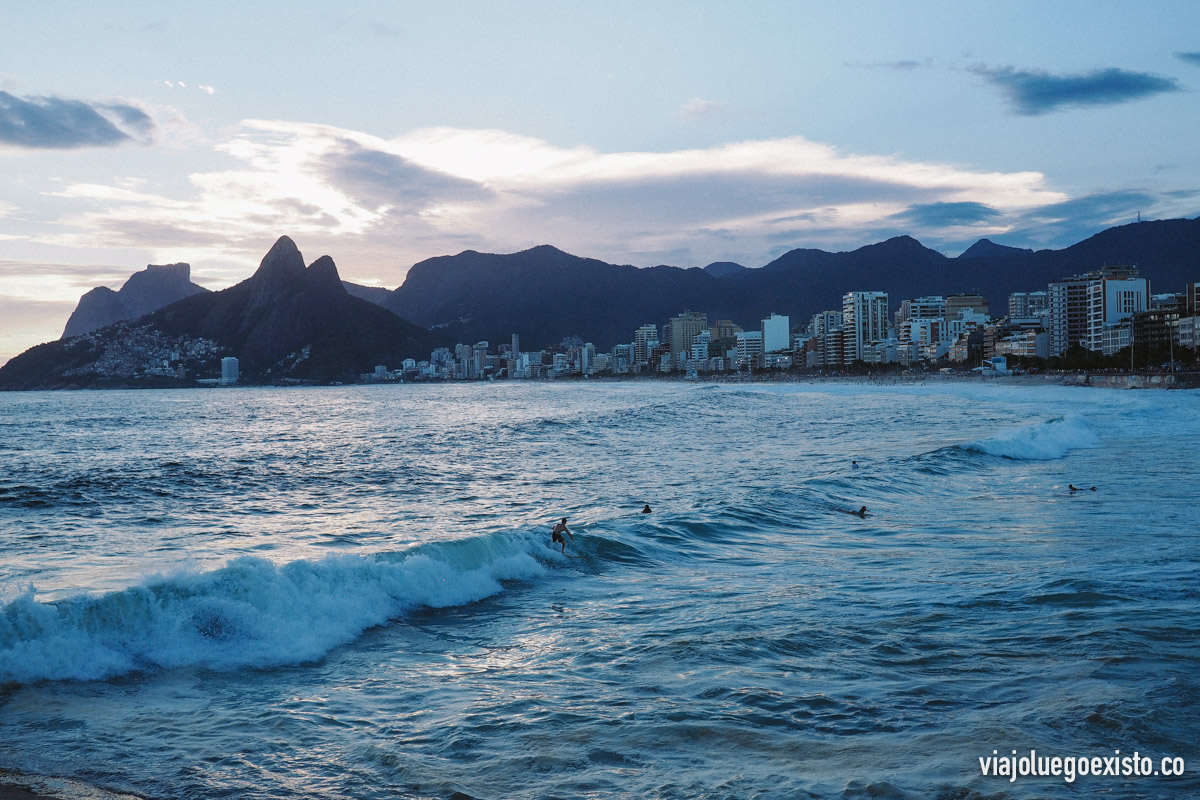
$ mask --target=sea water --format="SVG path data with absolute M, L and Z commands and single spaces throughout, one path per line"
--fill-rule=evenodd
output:
M 1200 797 L 1200 602 L 1196 455 L 1200 450 L 1200 393 L 960 383 L 910 384 L 505 383 L 496 384 L 0 394 L 0 768 L 68 778 L 153 798 L 485 798 Z M 1067 758 L 1133 755 L 1185 760 L 1184 776 L 986 776 L 981 761 L 1010 754 Z M 564 515 L 572 533 L 564 554 L 549 544 L 551 526 Z

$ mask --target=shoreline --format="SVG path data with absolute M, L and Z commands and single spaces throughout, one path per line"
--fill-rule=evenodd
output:
M 25 773 L 0 768 L 0 800 L 146 800 L 146 798 L 135 795 L 110 791 L 69 779 Z

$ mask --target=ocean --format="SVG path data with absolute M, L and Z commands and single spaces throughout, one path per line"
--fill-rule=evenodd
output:
M 936 382 L 922 384 L 505 383 L 0 394 L 0 768 L 154 798 L 1038 798 L 1200 797 L 1199 393 Z M 1055 757 L 1079 773 L 1007 777 L 1004 758 L 1035 771 Z M 566 555 L 550 545 L 550 527 L 567 516 Z

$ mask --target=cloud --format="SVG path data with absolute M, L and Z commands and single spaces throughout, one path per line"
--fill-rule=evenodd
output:
M 733 107 L 723 102 L 698 98 L 693 98 L 683 105 L 678 112 L 683 119 L 691 121 L 725 118 L 733 115 Z
M 1118 104 L 1166 92 L 1180 91 L 1182 87 L 1176 80 L 1147 73 L 1131 72 L 1115 68 L 1102 69 L 1078 75 L 1054 75 L 1041 70 L 1018 70 L 1012 67 L 995 68 L 977 64 L 968 71 L 982 77 L 1005 92 L 1019 115 L 1036 116 L 1068 107 Z
M 137 247 L 196 264 L 246 265 L 256 262 L 270 237 L 285 233 L 305 242 L 306 251 L 327 252 L 358 267 L 357 276 L 396 286 L 406 265 L 434 255 L 466 249 L 510 252 L 545 242 L 619 263 L 698 265 L 720 260 L 763 264 L 782 246 L 859 246 L 880 231 L 907 224 L 907 233 L 935 239 L 965 224 L 981 235 L 1002 234 L 1009 216 L 1067 200 L 1035 172 L 997 173 L 893 157 L 849 153 L 800 137 L 744 141 L 691 150 L 605 153 L 583 146 L 567 148 L 505 131 L 440 128 L 415 130 L 391 139 L 319 124 L 248 120 L 217 148 L 234 161 L 230 170 L 190 174 L 190 190 L 164 192 L 143 184 L 74 184 L 58 192 L 85 209 L 60 225 L 70 233 L 55 235 L 51 244 L 73 247 Z M 362 274 L 372 263 L 391 271 Z
M 851 68 L 862 69 L 885 69 L 897 71 L 912 71 L 920 68 L 932 66 L 933 61 L 930 57 L 922 60 L 907 59 L 883 62 L 844 62 L 844 66 Z
M 146 141 L 154 134 L 155 122 L 141 109 L 127 103 L 102 103 L 90 104 L 84 101 L 50 97 L 21 98 L 0 90 L 0 144 L 29 149 L 74 149 L 92 147 L 110 147 L 137 141 Z
M 967 201 L 959 202 L 939 202 L 924 204 L 914 204 L 904 211 L 890 217 L 896 221 L 925 228 L 931 227 L 970 226 L 996 222 L 1002 216 L 999 211 L 983 203 Z
M 1176 52 L 1175 56 L 1183 61 L 1196 65 L 1200 65 L 1200 52 Z
M 1106 228 L 1136 221 L 1139 212 L 1148 212 L 1162 205 L 1163 199 L 1146 192 L 1126 190 L 1091 194 L 1027 210 L 1013 216 L 1010 222 L 1010 229 L 1015 238 L 1049 247 L 1057 247 L 1080 241 Z
M 161 85 L 173 89 L 189 89 L 189 85 L 182 81 L 160 80 L 162 81 L 155 81 L 155 85 Z M 213 95 L 216 91 L 214 87 L 207 84 L 199 83 L 194 85 L 194 89 L 209 95 Z
M 320 158 L 320 165 L 329 184 L 344 192 L 361 205 L 374 208 L 379 211 L 392 211 L 400 213 L 418 213 L 432 203 L 472 201 L 484 199 L 492 193 L 478 182 L 420 166 L 408 159 L 390 152 L 367 148 L 348 138 Z

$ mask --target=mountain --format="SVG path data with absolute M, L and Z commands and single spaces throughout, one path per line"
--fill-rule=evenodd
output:
M 236 355 L 245 383 L 290 380 L 330 381 L 352 379 L 380 363 L 396 369 L 404 358 L 422 359 L 445 341 L 367 301 L 351 296 L 342 284 L 333 260 L 325 255 L 307 267 L 293 241 L 285 236 L 276 242 L 250 278 L 226 290 L 190 296 L 132 322 L 126 321 L 86 334 L 34 347 L 0 367 L 0 389 L 17 389 L 123 385 L 179 385 L 178 366 L 216 377 L 221 356 Z
M 392 290 L 380 287 L 370 287 L 357 284 L 343 280 L 342 285 L 350 295 L 366 300 L 376 305 L 384 305 L 392 293 Z
M 185 262 L 166 265 L 149 265 L 143 270 L 132 275 L 117 292 L 105 287 L 97 287 L 84 294 L 66 324 L 62 338 L 77 336 L 125 320 L 132 320 L 182 299 L 209 291 L 190 281 L 190 265 Z
M 1025 248 L 1016 248 L 997 244 L 985 238 L 978 241 L 957 257 L 963 259 L 969 258 L 990 257 L 1010 255 L 1030 254 L 1035 251 Z
M 724 278 L 739 275 L 748 270 L 748 268 L 734 262 L 714 262 L 703 268 L 704 271 L 716 278 Z
M 739 294 L 702 270 L 661 266 L 643 269 L 574 256 L 545 244 L 519 253 L 499 255 L 471 251 L 425 260 L 412 267 L 385 307 L 397 315 L 463 343 L 506 341 L 516 332 L 529 349 L 559 343 L 565 336 L 576 335 L 603 347 L 631 339 L 634 328 L 646 323 L 662 324 L 666 318 L 688 308 L 722 314 L 741 308 L 733 299 Z
M 1005 309 L 1010 292 L 1043 290 L 1050 281 L 1109 265 L 1133 263 L 1142 269 L 1156 291 L 1181 291 L 1187 281 L 1200 280 L 1200 219 L 1140 222 L 1110 229 L 1063 250 L 1034 251 L 981 241 L 957 258 L 949 258 L 906 235 L 844 253 L 796 248 L 761 268 L 749 269 L 718 263 L 702 269 L 659 267 L 640 269 L 574 256 L 546 245 L 515 254 L 497 255 L 471 251 L 429 259 L 416 265 L 384 305 L 400 316 L 465 343 L 506 341 L 513 332 L 520 334 L 525 348 L 545 347 L 575 334 L 603 349 L 631 340 L 634 329 L 645 323 L 661 325 L 684 310 L 706 311 L 711 319 L 728 318 L 750 329 L 771 312 L 790 315 L 795 325 L 824 309 L 840 309 L 843 294 L 852 290 L 887 291 L 893 309 L 905 298 L 956 293 L 981 293 L 994 309 Z

